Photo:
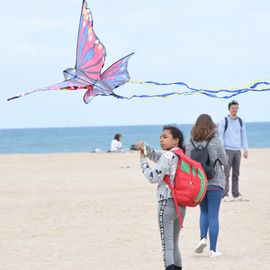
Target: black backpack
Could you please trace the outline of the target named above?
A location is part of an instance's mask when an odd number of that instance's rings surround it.
[[[191,142],[194,148],[195,149],[191,150],[191,159],[196,160],[194,161],[200,162],[204,170],[208,180],[214,178],[216,174],[215,165],[216,165],[216,161],[214,162],[210,159],[209,155],[208,148],[207,148],[211,140],[211,139],[208,141],[205,147],[204,146],[200,144],[196,146],[192,139],[190,139]]]

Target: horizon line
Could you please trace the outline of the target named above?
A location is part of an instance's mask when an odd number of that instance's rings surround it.
[[[0,130],[8,130],[27,129],[49,129],[60,128],[58,129],[65,128],[92,128],[111,127],[126,127],[145,126],[155,126],[174,125],[192,125],[195,123],[167,123],[165,124],[138,124],[132,125],[128,124],[126,125],[122,124],[118,125],[103,125],[85,126],[53,126],[35,127],[1,127]],[[250,122],[245,122],[246,124],[265,123],[270,123],[270,121],[255,121],[257,122],[252,121]]]

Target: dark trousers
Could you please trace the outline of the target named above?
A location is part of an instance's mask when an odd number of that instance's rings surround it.
[[[228,195],[229,189],[229,182],[231,168],[232,170],[232,193],[233,197],[237,197],[240,195],[239,190],[239,179],[240,169],[241,155],[241,151],[239,150],[226,150],[226,153],[228,157],[228,162],[227,166],[225,166],[224,170],[226,178],[225,188],[224,190],[223,197],[227,195]]]

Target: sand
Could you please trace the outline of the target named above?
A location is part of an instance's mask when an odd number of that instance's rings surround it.
[[[157,223],[156,212],[157,203],[155,197],[156,186],[149,184],[140,171],[138,153],[100,154],[76,154],[8,155],[0,155],[0,269],[33,270],[31,269],[49,270],[124,269],[163,270],[160,236]],[[220,214],[220,230],[218,249],[224,256],[212,259],[207,257],[207,252],[200,256],[196,256],[193,251],[199,239],[199,208],[188,209],[180,240],[184,270],[205,269],[257,270],[270,269],[270,178],[270,149],[252,149],[248,160],[243,160],[241,165],[240,192],[251,201],[243,202],[222,203]]]

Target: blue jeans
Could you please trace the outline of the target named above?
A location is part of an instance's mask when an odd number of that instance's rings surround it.
[[[203,200],[200,204],[200,227],[201,239],[203,238],[207,238],[208,227],[209,228],[210,248],[210,250],[216,251],[216,247],[219,230],[219,212],[221,200],[222,199],[223,189],[220,187],[212,185],[209,185],[207,188],[206,194]]]

